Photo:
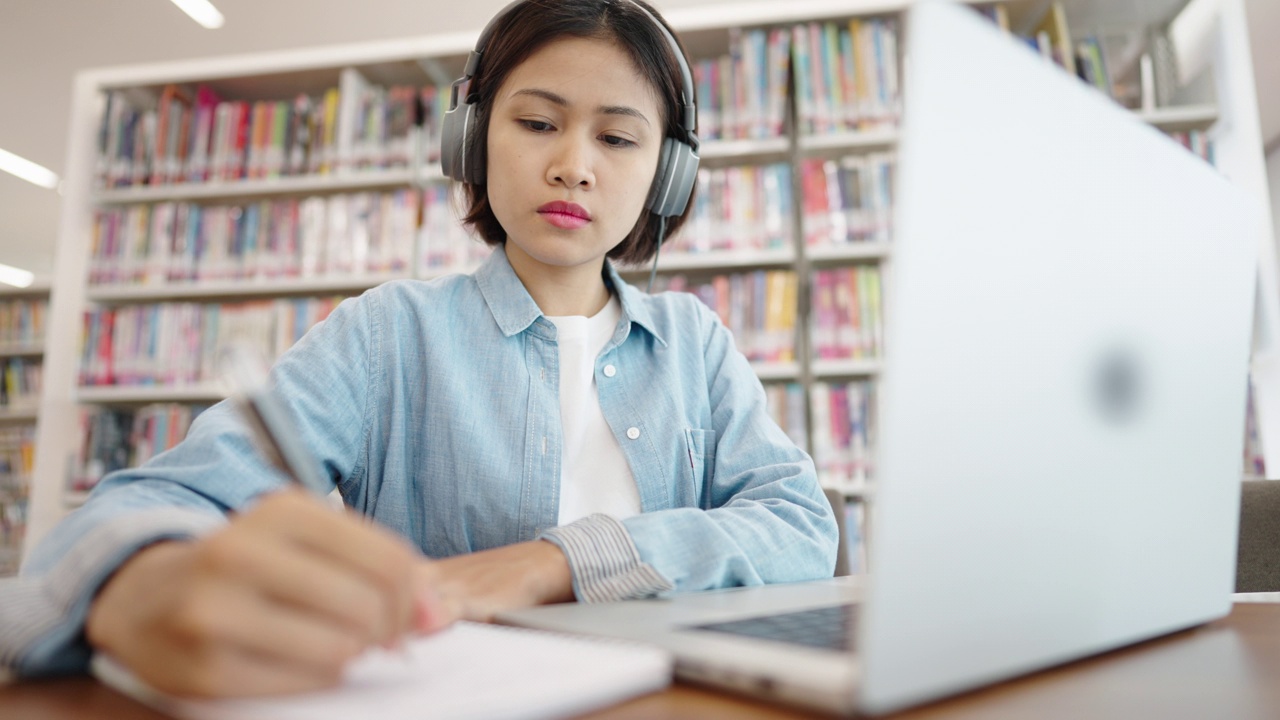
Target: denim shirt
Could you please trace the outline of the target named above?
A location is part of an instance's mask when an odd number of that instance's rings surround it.
[[[562,446],[556,328],[541,312],[499,248],[477,272],[426,281],[392,281],[344,302],[279,359],[271,379],[297,420],[301,440],[328,472],[347,505],[408,539],[427,557],[447,557],[544,537],[566,551],[579,601],[609,600],[740,585],[795,581],[831,576],[838,531],[809,457],[792,443],[767,413],[761,384],[717,316],[688,293],[645,294],[628,285],[606,263],[605,278],[622,303],[622,318],[594,365],[601,409],[633,472],[643,513],[620,521],[600,514],[557,528]],[[80,670],[89,656],[81,631],[94,592],[114,569],[138,549],[159,539],[201,536],[285,481],[258,457],[234,408],[224,401],[198,417],[184,442],[137,468],[113,473],[34,550],[20,578],[0,581],[0,664],[26,676]]]

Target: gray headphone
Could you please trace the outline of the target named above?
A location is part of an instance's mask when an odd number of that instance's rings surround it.
[[[699,164],[699,144],[696,134],[696,108],[692,75],[679,46],[668,30],[641,5],[635,4],[661,32],[668,42],[681,70],[682,80],[681,126],[686,136],[683,140],[666,136],[661,149],[656,174],[646,202],[647,209],[662,218],[676,217],[684,212],[693,189]],[[475,48],[468,56],[463,76],[451,85],[450,104],[443,121],[441,144],[441,162],[444,175],[455,180],[482,185],[485,181],[485,166],[476,156],[468,157],[469,136],[476,121],[475,95],[470,93],[466,98],[459,98],[459,88],[465,83],[469,85],[478,68],[495,26],[515,8],[529,0],[515,0],[491,20],[480,34]]]

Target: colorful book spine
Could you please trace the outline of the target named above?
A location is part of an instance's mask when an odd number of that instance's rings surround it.
[[[94,219],[89,272],[90,285],[149,285],[291,277],[300,278],[406,272],[410,265],[418,226],[419,191],[406,189],[382,193],[367,193],[269,201],[230,206],[165,203],[99,210]]]
[[[893,191],[895,156],[890,153],[879,152],[865,155],[847,156],[837,160],[812,158],[801,161],[803,225],[805,244],[811,247],[869,242],[884,243],[892,240]]]
[[[798,276],[791,270],[758,270],[753,272],[716,275],[700,282],[690,282],[689,278],[681,274],[659,277],[655,284],[655,292],[668,291],[691,292],[716,313],[732,333],[737,347],[749,361],[760,363],[788,363],[796,360],[796,327],[798,292]]]
[[[791,169],[787,162],[767,165],[708,169],[699,170],[699,187],[691,215],[684,226],[664,247],[664,255],[744,250],[769,250],[791,247]]]
[[[46,320],[48,316],[48,299],[14,299],[0,301],[0,345],[38,345],[44,341],[46,329]]]
[[[803,386],[798,383],[769,383],[764,386],[766,398],[766,406],[772,419],[787,435],[796,446],[802,448],[807,448],[807,440],[805,395]]]
[[[216,359],[220,350],[233,340],[248,341],[262,348],[271,357],[279,357],[313,325],[328,316],[342,297],[296,298],[223,304],[177,303],[140,304],[115,308],[96,308],[85,312],[79,383],[84,386],[127,386],[146,385],[169,386],[214,381],[218,379]]]
[[[883,332],[880,277],[880,270],[877,266],[860,265],[856,266],[814,271],[813,276],[810,313],[810,332],[816,357],[820,359],[874,359],[880,357],[883,346]]]
[[[864,488],[874,475],[875,437],[874,425],[876,393],[874,381],[857,381],[845,383],[816,382],[810,389],[810,405],[813,410],[813,458],[818,471],[820,485],[853,494]]]

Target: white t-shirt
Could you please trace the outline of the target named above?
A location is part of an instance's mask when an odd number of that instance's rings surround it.
[[[564,525],[595,513],[602,513],[621,519],[638,514],[641,510],[638,489],[624,455],[601,410],[595,376],[595,361],[614,333],[621,316],[621,305],[613,295],[605,307],[593,317],[573,316],[546,318],[558,327],[560,402],[563,442],[558,524]]]

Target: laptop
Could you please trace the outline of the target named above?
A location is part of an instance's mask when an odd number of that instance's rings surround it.
[[[826,711],[884,713],[1207,622],[1229,613],[1233,583],[1258,232],[1251,203],[1204,162],[961,6],[927,1],[907,11],[906,74],[892,258],[886,265],[886,338],[880,402],[877,492],[870,504],[868,576],[603,604],[550,606],[503,613],[501,622],[645,640],[672,651],[680,677]],[[790,614],[817,619],[825,632],[811,645],[777,639]]]

